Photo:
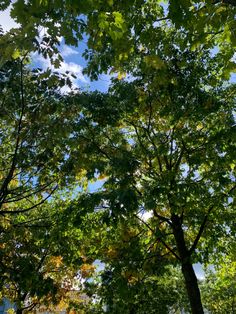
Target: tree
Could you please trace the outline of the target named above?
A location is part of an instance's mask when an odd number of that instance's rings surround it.
[[[25,180],[35,196],[38,192],[37,188],[55,176],[62,185],[79,173],[86,173],[88,179],[101,175],[107,177],[103,189],[98,193],[80,198],[78,220],[98,206],[104,210],[108,223],[117,223],[117,217],[123,217],[127,220],[136,219],[150,230],[150,239],[169,251],[181,266],[191,306],[192,313],[203,313],[199,288],[192,264],[198,261],[207,261],[216,240],[230,229],[231,211],[233,204],[230,200],[235,190],[234,145],[233,139],[235,124],[233,113],[234,102],[233,98],[234,86],[225,85],[236,63],[232,62],[234,39],[234,6],[229,11],[229,1],[202,4],[198,1],[170,1],[166,8],[155,1],[138,1],[97,3],[92,0],[85,6],[59,1],[16,1],[13,5],[12,14],[23,27],[1,36],[1,42],[5,52],[1,61],[3,65],[9,55],[20,61],[21,69],[18,75],[18,94],[14,119],[6,123],[10,126],[7,131],[15,141],[8,142],[4,137],[4,149],[7,153],[8,170],[3,160],[2,200],[6,203],[15,201],[13,207],[1,208],[2,214],[9,215],[30,210],[32,206],[20,209],[17,205],[19,194],[14,185],[22,187],[25,200],[29,202],[25,188]],[[25,114],[27,123],[40,121],[35,129],[23,128],[25,105],[25,90],[23,82],[23,57],[33,50],[51,58],[55,65],[59,67],[61,58],[58,54],[58,36],[64,35],[67,44],[77,44],[77,38],[81,39],[82,34],[88,35],[88,50],[84,53],[88,61],[87,73],[95,80],[100,73],[110,70],[120,72],[108,95],[82,95],[63,97],[50,94],[51,86],[58,82],[57,77],[45,72],[49,83],[47,103],[34,119],[30,108],[37,107],[38,99],[34,101],[34,95],[28,85],[30,103],[29,116]],[[55,105],[53,112],[45,122],[46,130],[52,137],[53,148],[46,143],[42,123],[51,102]],[[70,127],[65,135],[59,136],[56,126],[58,122]],[[140,210],[153,213],[148,223],[137,215]],[[71,107],[63,112],[68,114],[69,119],[56,110],[66,102]],[[39,25],[48,29],[42,39],[35,38],[39,33]],[[7,105],[11,104],[16,94],[10,91]],[[36,147],[31,150],[30,145],[34,145],[35,134],[43,134],[37,140]],[[39,193],[34,204],[39,205],[44,194]],[[131,83],[121,80],[127,74],[131,74]],[[14,183],[16,169],[23,173],[23,177],[19,173]],[[214,53],[207,51],[218,46],[219,50]],[[44,84],[40,94],[44,100],[45,90]],[[11,2],[7,1],[2,6],[3,10]],[[38,74],[37,78],[44,78],[45,73]],[[27,135],[27,141],[22,140],[22,135]],[[37,91],[39,86],[35,85],[33,91]],[[39,163],[41,156],[44,167]],[[202,24],[206,25],[202,33]],[[31,158],[35,153],[37,158]]]
[[[1,295],[9,299],[12,303],[16,305],[17,313],[30,312],[36,307],[40,305],[47,307],[57,304],[67,299],[67,293],[74,289],[75,283],[78,287],[77,274],[79,269],[78,256],[77,263],[73,263],[76,255],[73,253],[74,243],[76,240],[78,250],[79,244],[79,239],[75,236],[65,237],[67,231],[66,224],[60,220],[61,212],[58,208],[53,208],[53,204],[45,204],[45,206],[26,214],[18,215],[11,220],[11,226],[8,226],[1,238],[1,251],[0,255],[1,261],[0,265],[1,287]],[[62,247],[62,239],[67,240],[68,247]]]
[[[182,45],[191,46],[193,50],[197,48],[211,49],[215,48],[219,49],[219,54],[227,68],[236,68],[229,62],[234,54],[235,40],[235,24],[234,17],[236,8],[234,0],[214,1],[187,0],[165,2],[149,0],[122,1],[110,0],[99,2],[91,0],[85,4],[81,1],[77,3],[60,0],[53,1],[42,1],[38,0],[24,1],[17,1],[6,1],[1,5],[0,9],[5,10],[11,3],[11,15],[21,27],[3,36],[1,40],[1,45],[6,48],[2,57],[17,54],[21,51],[39,51],[43,56],[48,56],[58,67],[62,59],[58,53],[59,37],[63,36],[67,45],[77,46],[82,38],[86,35],[88,48],[85,55],[89,62],[87,72],[91,77],[96,79],[98,74],[109,70],[124,72],[134,64],[133,59],[140,51],[149,52],[154,43],[162,40],[166,29],[172,26],[186,35]]]
[[[214,255],[212,257],[210,261],[211,267],[206,270],[206,277],[202,283],[202,293],[206,308],[211,313],[235,313],[236,300],[236,296],[235,285],[234,286],[236,272],[235,265],[235,228],[232,224],[227,230],[226,234],[219,240],[215,246],[215,253],[218,258]]]
[[[0,106],[1,110],[0,123],[1,156],[0,161],[0,245],[1,249],[0,258],[1,295],[15,302],[19,314],[24,310],[30,310],[39,303],[49,304],[50,301],[56,302],[68,288],[66,284],[73,281],[81,263],[77,253],[79,245],[79,239],[78,232],[74,231],[68,226],[69,222],[63,215],[63,209],[68,207],[68,198],[55,201],[56,193],[62,197],[65,190],[81,184],[84,179],[81,174],[83,170],[79,163],[69,164],[68,158],[73,147],[72,143],[75,139],[72,134],[76,107],[68,107],[59,89],[66,83],[66,78],[50,71],[44,73],[39,69],[31,70],[27,69],[27,56],[16,60],[12,59],[8,61],[1,67],[0,92]],[[68,248],[64,247],[65,239],[68,243]]]
[[[5,217],[30,211],[40,205],[50,198],[54,191],[76,186],[84,183],[83,166],[84,161],[78,158],[78,162],[71,164],[69,158],[71,153],[75,155],[74,146],[78,147],[79,143],[73,130],[76,121],[74,119],[80,115],[80,109],[79,104],[71,105],[66,102],[66,98],[60,92],[60,87],[70,83],[66,76],[60,75],[49,70],[45,73],[38,69],[30,71],[25,64],[25,57],[21,60],[12,60],[5,63],[1,70],[0,93],[1,91],[0,102],[1,113],[0,122],[1,154],[0,165],[0,214]]]
[[[181,266],[190,303],[192,313],[203,313],[198,283],[193,268],[192,263],[207,261],[215,242],[229,226],[231,202],[235,190],[234,155],[235,144],[233,138],[235,123],[233,115],[234,100],[231,96],[234,92],[234,85],[225,85],[225,81],[215,78],[215,69],[220,69],[217,59],[212,59],[209,52],[192,53],[187,50],[183,51],[175,45],[164,45],[162,41],[158,48],[160,56],[146,58],[140,67],[140,78],[130,82],[115,80],[108,95],[94,94],[83,110],[83,116],[75,131],[90,144],[87,149],[95,166],[89,169],[107,178],[101,191],[83,198],[78,206],[88,210],[95,207],[102,208],[111,224],[116,222],[116,217],[122,217],[126,220],[138,219],[149,228],[151,238],[169,251]],[[152,217],[147,223],[138,217],[138,211],[152,212]]]
[[[208,271],[207,275],[202,287],[203,293],[203,297],[205,301],[206,307],[211,313],[222,313],[220,314],[227,313],[235,313],[236,301],[235,299],[236,297],[235,285],[233,284],[235,281],[235,261],[225,256],[226,261],[222,263],[221,267],[220,267],[215,271]]]

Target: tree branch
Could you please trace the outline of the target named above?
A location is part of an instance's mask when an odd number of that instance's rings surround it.
[[[154,208],[153,210],[154,216],[161,220],[167,222],[171,227],[172,225],[172,223],[170,219],[161,215],[160,216]]]
[[[211,212],[216,205],[214,203],[208,210],[208,211],[203,220],[198,233],[189,251],[190,255],[193,253],[196,248],[201,237],[205,228],[208,218]],[[236,185],[234,185],[228,192],[223,194],[222,197],[226,197],[230,195],[236,188]]]
[[[50,197],[51,197],[51,196],[58,187],[57,185],[49,194],[48,196],[38,203],[37,203],[32,206],[31,207],[19,210],[6,210],[0,211],[1,216],[2,215],[9,214],[14,214],[23,213],[31,210],[41,205]]]
[[[193,243],[193,244],[189,250],[189,254],[191,255],[195,250],[202,235],[204,230],[209,216],[214,207],[214,205],[212,205],[208,210],[208,211],[203,220],[198,233]]]
[[[14,174],[15,169],[16,165],[18,152],[20,143],[20,134],[22,127],[22,122],[24,113],[25,105],[24,91],[23,82],[23,59],[20,64],[21,68],[20,83],[21,103],[21,109],[20,116],[17,128],[17,134],[15,148],[14,152],[10,169],[0,189],[0,209],[8,193],[7,190],[8,186],[11,181]]]
[[[26,191],[21,191],[23,192],[15,195],[17,196],[10,198],[6,199],[5,198],[4,203],[8,203],[15,202],[19,201],[23,199],[27,199],[29,197],[33,195],[35,195],[41,192],[50,186],[53,182],[54,181],[52,181],[48,183],[40,186],[37,187],[39,188],[24,190]],[[30,193],[26,195],[24,194],[28,192],[30,192]],[[21,196],[17,198],[18,195],[22,195]],[[10,190],[9,192],[11,192]]]
[[[155,233],[155,230],[151,228],[149,224],[147,223],[137,215],[135,214],[133,215],[139,220],[151,231],[153,232],[151,233]]]
[[[158,240],[168,249],[168,251],[172,253],[172,255],[174,255],[175,256],[177,260],[181,261],[181,259],[174,251],[174,250],[169,247],[164,240],[162,240],[159,236]]]
[[[179,260],[180,260],[180,257],[173,251],[174,250],[170,248],[168,244],[166,244],[164,240],[162,240],[159,236],[156,241],[159,240],[168,250],[170,252]],[[144,224],[148,227],[147,228],[155,234],[155,230],[151,228],[149,224],[148,224],[144,221],[137,215],[134,214],[134,216],[138,219]]]

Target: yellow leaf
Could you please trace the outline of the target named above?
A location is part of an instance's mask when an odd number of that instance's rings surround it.
[[[226,6],[221,6],[217,8],[215,12],[217,15],[219,13],[227,10]]]
[[[113,0],[107,0],[107,2],[109,6],[113,6]]]
[[[0,243],[0,249],[4,249],[6,247],[6,243]]]
[[[59,268],[62,264],[63,260],[63,257],[61,256],[51,256],[50,261],[51,265],[52,263],[55,268]]]
[[[13,51],[12,56],[12,57],[14,60],[19,58],[20,56],[20,51],[17,49]]]
[[[196,128],[197,130],[201,130],[203,128],[203,124],[201,122],[199,123],[198,124]]]
[[[117,76],[118,80],[121,80],[125,78],[126,77],[126,73],[120,72],[118,74],[118,78]]]
[[[149,67],[155,68],[157,70],[162,69],[166,67],[165,63],[159,56],[153,55],[149,55],[151,56],[145,56],[144,60],[145,60],[146,65]]]
[[[104,174],[100,174],[98,177],[98,180],[103,180],[107,178],[108,177]]]
[[[80,271],[83,278],[86,278],[91,276],[94,272],[96,268],[94,265],[88,264],[84,264],[80,267]]]
[[[107,255],[108,257],[112,259],[115,258],[117,258],[118,254],[118,253],[117,249],[111,246],[108,248]]]

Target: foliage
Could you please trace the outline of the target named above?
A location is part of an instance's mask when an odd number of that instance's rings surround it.
[[[207,275],[206,279],[202,288],[203,292],[203,297],[205,301],[206,307],[211,313],[221,313],[219,314],[228,313],[235,313],[235,306],[236,308],[235,299],[236,295],[235,286],[235,260],[231,260],[228,256],[223,264],[220,265],[216,271],[209,271]]]
[[[76,110],[76,106],[72,107],[68,105],[58,89],[66,83],[65,78],[56,73],[49,71],[44,73],[39,69],[29,71],[24,65],[24,60],[21,61],[10,61],[1,68],[1,79],[0,84],[1,94],[0,98],[1,114],[0,120],[1,152],[1,173],[0,180],[1,186],[0,191],[1,199],[1,214],[4,215],[26,212],[41,204],[50,197],[55,190],[63,189],[65,186],[69,188],[71,181],[74,184],[81,182],[81,178],[80,174],[83,169],[79,167],[78,163],[70,164],[67,161],[73,148],[73,141],[75,141],[73,134],[74,115],[80,114]],[[18,205],[23,199],[25,207]]]
[[[60,246],[61,244],[56,236],[59,232],[60,228],[65,232],[65,225],[62,226],[62,222],[54,217],[59,214],[48,204],[46,208],[41,208],[29,214],[21,214],[11,220],[11,224],[1,236],[1,271],[0,273],[2,286],[1,291],[2,295],[16,304],[18,309],[30,311],[39,304],[46,306],[59,303],[62,299],[66,299],[66,293],[74,288],[77,269],[69,264],[67,260],[71,254],[72,250],[69,246],[64,260],[62,254],[64,253]],[[69,244],[73,246],[72,239]]]
[[[83,38],[87,38],[87,50],[84,54],[88,61],[87,73],[96,80],[98,74],[110,70],[123,73],[131,68],[137,56],[147,55],[149,56],[156,55],[155,43],[164,40],[166,31],[171,27],[182,33],[179,41],[183,47],[188,47],[193,50],[198,49],[212,49],[219,50],[219,56],[227,69],[234,70],[236,66],[229,61],[233,57],[235,44],[235,23],[234,19],[236,4],[234,0],[214,1],[207,1],[203,2],[198,0],[169,1],[139,0],[120,1],[114,0],[99,1],[91,0],[84,3],[80,1],[66,1],[62,0],[48,1],[34,0],[26,1],[18,0],[13,2],[5,0],[0,9],[4,11],[11,3],[11,15],[20,26],[19,30],[15,29],[1,37],[1,46],[4,47],[2,58],[7,58],[11,55],[16,57],[21,52],[39,51],[44,57],[48,56],[58,67],[62,59],[58,53],[59,37],[63,37],[68,45],[77,46]]]
[[[87,213],[92,208],[100,208],[103,212],[102,222],[106,218],[110,239],[114,238],[112,225],[122,218],[127,223],[136,220],[149,229],[146,248],[157,241],[160,250],[167,250],[182,267],[183,274],[187,277],[183,270],[186,265],[191,268],[192,263],[207,262],[214,251],[215,242],[223,237],[230,226],[229,222],[233,216],[231,199],[235,190],[234,156],[235,144],[233,140],[235,123],[233,115],[234,103],[233,96],[235,85],[226,85],[222,79],[218,81],[214,74],[218,64],[217,57],[212,59],[209,52],[191,53],[169,45],[169,55],[160,54],[164,65],[153,68],[151,60],[151,72],[145,71],[145,76],[132,82],[115,80],[108,95],[93,94],[83,109],[83,118],[79,121],[76,131],[92,145],[87,148],[94,166],[91,170],[106,178],[102,189],[96,193],[82,196],[78,206]],[[152,213],[147,223],[137,214],[141,210]],[[111,255],[117,255],[112,246]],[[98,250],[102,247],[98,240]],[[79,94],[74,100],[80,99]],[[122,253],[119,258],[124,259]],[[136,254],[140,258],[140,253]]]
[[[161,247],[158,242],[154,243],[150,236],[149,229],[144,225],[140,225],[138,219],[118,219],[117,223],[106,222],[106,215],[100,212],[96,214],[90,214],[83,220],[91,234],[85,233],[87,252],[87,259],[99,258],[98,269],[95,273],[90,275],[87,279],[84,285],[84,291],[89,297],[90,303],[86,304],[86,313],[146,313],[147,311],[151,313],[168,313],[175,310],[188,309],[183,280],[179,270],[171,266],[173,259],[169,252]]]
[[[167,311],[176,301],[178,293],[170,295],[166,276],[173,265],[180,264],[193,313],[203,313],[197,280],[191,265],[196,262],[207,263],[213,260],[216,265],[220,257],[227,254],[226,243],[227,234],[233,232],[235,180],[235,114],[234,85],[227,82],[235,68],[233,58],[235,42],[235,4],[234,0],[220,1],[170,1],[165,4],[154,0],[118,1],[64,1],[18,0],[5,1],[0,7],[3,11],[11,4],[11,14],[21,27],[1,35],[0,42],[3,52],[1,56],[0,104],[1,108],[0,125],[1,154],[0,165],[0,212],[2,216],[0,227],[2,267],[0,274],[5,283],[18,289],[16,298],[20,303],[27,290],[30,297],[56,295],[54,288],[60,286],[63,277],[42,276],[41,270],[50,273],[50,262],[56,268],[62,257],[65,262],[65,273],[79,263],[81,275],[86,278],[94,273],[93,261],[98,258],[107,264],[101,284],[96,287],[103,307],[105,303],[114,313],[131,307],[130,298],[141,298],[136,304],[140,313],[150,307],[149,311],[160,308]],[[55,67],[59,67],[62,59],[58,49],[61,35],[67,44],[77,46],[79,41],[85,37],[89,48],[83,53],[88,62],[86,73],[94,80],[103,72],[118,73],[108,93],[62,95],[58,89],[71,81],[49,70],[43,72],[38,69],[30,72],[25,66],[30,52],[35,51],[50,58]],[[96,193],[84,193],[77,199],[68,202],[68,197],[73,199],[78,192],[78,185],[85,190],[89,180],[103,180],[105,185]],[[47,231],[43,225],[49,223],[38,214],[41,210],[49,215],[49,222],[54,226],[57,218],[62,223]],[[55,190],[71,192],[55,204],[51,196]],[[147,290],[153,302],[142,304],[143,295]],[[41,225],[34,230],[27,223],[34,218]],[[48,258],[44,257],[49,242],[54,244]],[[162,297],[158,299],[154,297],[153,282]],[[30,269],[34,272],[32,278],[24,274]],[[139,212],[150,215],[148,220],[143,219]],[[62,245],[66,239],[70,244],[69,250]],[[82,223],[84,232],[82,245],[80,228]],[[104,288],[107,279],[110,290]],[[216,285],[221,287],[221,282],[216,279]],[[91,225],[89,221],[91,216],[95,220]],[[214,308],[214,304],[207,305],[209,309]],[[166,292],[169,300],[163,300]],[[42,268],[37,266],[43,259]],[[35,289],[39,281],[43,284]],[[227,282],[224,277],[222,287]]]
[[[173,271],[166,269],[164,276],[155,276],[142,278],[142,280],[134,282],[128,281],[123,275],[118,273],[116,269],[112,271],[106,268],[102,275],[102,281],[96,285],[93,283],[87,284],[87,293],[89,294],[90,290],[94,294],[96,293],[97,302],[90,305],[90,309],[86,313],[146,313],[147,311],[151,313],[164,313],[177,312],[183,309],[182,299],[184,299],[185,293],[181,280],[175,276]]]
[[[66,295],[66,291],[71,289],[75,277],[81,263],[77,253],[80,241],[80,232],[72,232],[69,220],[64,217],[63,208],[67,208],[69,200],[56,199],[55,192],[62,197],[65,192],[69,195],[68,189],[73,184],[79,184],[81,180],[81,169],[78,165],[68,165],[67,160],[73,145],[68,146],[69,142],[74,140],[72,135],[73,121],[72,108],[67,106],[59,90],[66,82],[65,77],[49,72],[43,74],[39,68],[31,72],[25,65],[26,59],[8,61],[2,66],[1,70],[0,91],[1,89],[0,104],[1,108],[0,125],[1,154],[0,163],[0,261],[1,295],[7,297],[16,303],[19,310],[26,309],[30,310],[39,303],[46,305],[56,302]],[[69,247],[64,246],[66,240]]]

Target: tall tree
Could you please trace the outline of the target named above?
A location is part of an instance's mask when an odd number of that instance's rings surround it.
[[[83,116],[75,131],[86,141],[91,144],[86,148],[94,164],[90,171],[107,177],[101,191],[82,200],[79,206],[87,208],[99,205],[106,212],[108,221],[115,221],[117,216],[128,220],[137,219],[149,228],[151,238],[169,251],[181,266],[190,303],[192,313],[203,313],[203,309],[197,279],[193,269],[193,263],[206,261],[216,239],[222,235],[223,230],[229,228],[231,201],[236,189],[235,182],[234,154],[235,146],[234,135],[235,121],[233,116],[234,100],[232,96],[235,89],[234,85],[227,86],[222,80],[217,80],[214,72],[221,69],[216,59],[212,58],[209,52],[192,53],[188,50],[182,51],[171,44],[164,46],[162,41],[159,47],[159,56],[147,56],[142,62],[144,71],[140,71],[140,78],[131,82],[116,80],[108,95],[94,94],[83,111]],[[147,222],[143,221],[137,214],[142,209],[146,212],[152,211],[152,218]]]
[[[0,92],[1,90],[0,103],[1,112],[0,123],[1,155],[0,162],[0,214],[3,216],[26,212],[40,205],[49,198],[55,190],[63,189],[66,184],[68,188],[71,182],[80,182],[80,173],[83,169],[79,162],[69,165],[67,160],[73,145],[68,144],[74,142],[73,131],[74,118],[79,114],[78,108],[69,106],[60,92],[60,88],[66,84],[67,78],[48,70],[45,74],[39,69],[29,71],[24,63],[24,59],[8,61],[1,69]],[[24,208],[20,202],[24,200]]]
[[[66,290],[66,279],[72,280],[79,268],[81,261],[78,256],[79,240],[78,233],[72,231],[64,216],[62,221],[62,211],[68,204],[69,188],[81,186],[83,166],[80,162],[72,164],[67,162],[74,143],[73,128],[78,111],[76,106],[68,106],[60,92],[60,87],[66,83],[66,77],[49,71],[44,73],[39,69],[31,71],[27,68],[27,57],[22,57],[16,60],[12,59],[8,61],[1,67],[0,86],[0,138],[1,144],[0,175],[0,279],[2,284],[0,290],[2,296],[7,297],[16,303],[18,314],[25,310],[30,310],[40,302],[48,303],[52,300],[56,302],[61,292]],[[67,190],[67,197],[55,203],[55,192],[63,198],[65,186]],[[68,242],[67,248],[64,241]]]
[[[206,278],[203,283],[202,292],[203,290],[203,297],[205,301],[206,307],[210,312],[214,314],[221,313],[235,313],[236,309],[236,292],[234,282],[235,284],[235,277],[236,273],[235,264],[235,255],[233,256],[224,256],[224,260],[222,260],[220,265],[213,270],[215,271],[208,271]]]
[[[110,1],[106,3],[91,1],[86,5],[57,1],[14,1],[11,14],[21,25],[21,29],[11,31],[0,38],[4,52],[0,63],[4,64],[9,55],[20,60],[20,70],[16,76],[18,83],[3,90],[2,103],[7,112],[2,122],[2,129],[9,126],[2,137],[3,149],[7,157],[2,159],[1,212],[4,216],[29,211],[42,204],[54,189],[53,184],[66,184],[78,172],[86,171],[89,179],[103,174],[108,178],[101,192],[81,200],[80,207],[85,213],[97,206],[103,207],[109,221],[116,221],[117,216],[138,220],[150,230],[150,241],[156,241],[170,252],[181,266],[193,313],[203,313],[198,284],[192,265],[196,261],[207,260],[215,241],[230,227],[232,197],[235,190],[234,145],[233,141],[235,124],[233,113],[234,103],[233,99],[234,87],[223,85],[236,65],[232,61],[234,41],[234,20],[235,9],[233,1],[208,2],[204,5],[199,1],[171,1],[165,6],[156,1]],[[64,36],[66,43],[77,45],[77,40],[82,38],[82,34],[88,35],[88,50],[84,53],[88,61],[87,74],[96,79],[98,74],[110,70],[120,73],[108,95],[93,94],[88,101],[88,95],[66,98],[69,108],[61,110],[60,105],[65,103],[60,94],[51,93],[52,88],[58,81],[57,76],[38,72],[36,76],[31,75],[26,89],[24,83],[23,56],[33,50],[50,57],[56,66],[60,65],[61,56],[55,57],[58,52],[58,36]],[[141,210],[152,212],[152,218],[146,223],[137,213]],[[121,81],[127,73],[131,74],[131,83]],[[46,99],[42,111],[38,110],[38,101]],[[218,47],[210,55],[217,55],[211,59],[206,49]],[[33,198],[34,205],[22,208],[17,205],[31,203]],[[44,28],[44,36],[38,38],[40,26]],[[6,1],[0,8],[5,9],[12,1]],[[2,84],[8,80],[4,73]],[[9,113],[11,103],[15,111]],[[47,140],[50,133],[51,145]],[[83,100],[83,107],[77,104]]]

